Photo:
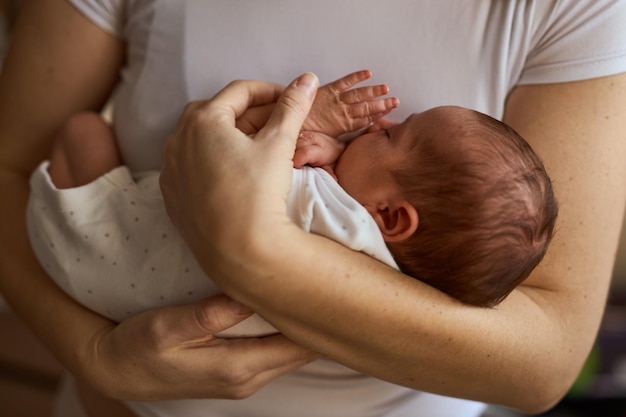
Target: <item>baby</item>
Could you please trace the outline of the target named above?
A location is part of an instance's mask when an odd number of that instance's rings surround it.
[[[483,114],[459,107],[438,107],[411,116],[395,126],[381,119],[399,104],[396,98],[382,98],[388,91],[384,85],[351,89],[354,85],[369,78],[369,71],[359,71],[320,88],[296,150],[294,176],[287,206],[290,219],[305,230],[325,236],[378,259],[466,303],[484,307],[496,305],[531,272],[544,255],[552,235],[557,212],[551,184],[540,160],[520,136],[502,123]],[[31,179],[32,192],[28,210],[29,232],[35,253],[52,278],[78,301],[117,322],[147,308],[194,301],[221,292],[205,275],[166,216],[158,186],[158,172],[131,173],[121,162],[111,128],[96,114],[82,114],[73,118],[59,135],[50,159],[37,169]],[[257,336],[277,331],[256,315],[221,334],[225,336]],[[254,111],[237,121],[243,130],[254,134]],[[347,143],[334,139],[381,121]],[[302,165],[325,165],[323,169]]]

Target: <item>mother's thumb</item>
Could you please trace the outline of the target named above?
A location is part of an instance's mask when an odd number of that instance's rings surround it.
[[[306,118],[312,106],[319,84],[319,80],[315,74],[307,72],[295,79],[283,92],[279,98],[274,110],[267,123],[260,133],[264,130],[272,133],[269,135],[281,139],[286,137],[291,138],[295,141]]]

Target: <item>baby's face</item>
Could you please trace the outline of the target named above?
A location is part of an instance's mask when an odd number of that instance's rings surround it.
[[[396,192],[396,186],[392,176],[392,168],[404,159],[406,148],[412,143],[423,113],[411,115],[403,122],[387,129],[382,129],[364,134],[351,141],[337,162],[335,168],[335,174],[340,185],[354,198],[366,207],[378,198],[382,192],[388,194]]]
[[[397,167],[409,157],[409,149],[418,141],[436,140],[443,135],[452,134],[449,128],[460,123],[460,116],[468,110],[459,107],[449,106],[442,106],[409,116],[406,120],[387,129],[382,129],[362,135],[350,142],[336,164],[334,172],[340,185],[354,198],[366,207],[374,202],[384,192],[387,197],[400,192],[393,178],[392,170]]]

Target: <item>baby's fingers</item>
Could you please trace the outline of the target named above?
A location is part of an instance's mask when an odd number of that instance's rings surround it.
[[[370,78],[372,74],[369,70],[360,70],[347,75],[335,81],[330,83],[325,86],[331,89],[335,93],[340,93],[347,90],[353,86]]]
[[[379,84],[381,85],[366,86],[346,91],[342,93],[338,96],[340,102],[347,104],[354,104],[367,101],[379,97],[383,96],[389,93],[389,89],[387,85],[383,84]]]
[[[373,117],[380,118],[380,116],[388,113],[399,106],[399,99],[395,97],[387,98],[365,101],[353,104],[346,107],[346,113],[349,118],[353,120],[364,118],[369,118]]]

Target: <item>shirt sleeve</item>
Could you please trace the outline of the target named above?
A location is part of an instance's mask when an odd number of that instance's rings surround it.
[[[119,38],[123,37],[124,17],[124,0],[69,0],[69,2],[91,21],[105,31]]]
[[[301,169],[294,170],[294,181],[291,195],[287,203],[287,210],[292,221],[305,231],[323,236],[333,240],[353,250],[362,252],[396,269],[400,269],[386,245],[379,229],[367,210],[342,189],[336,181],[330,175],[320,168],[305,167]]]
[[[594,78],[626,72],[626,0],[605,0],[593,1],[563,0],[554,2],[537,2],[538,7],[550,7],[551,9],[539,14],[543,18],[536,25],[533,37],[533,49],[529,52],[519,84],[566,82]]]

